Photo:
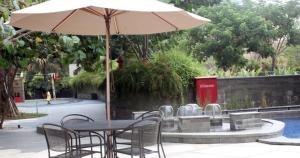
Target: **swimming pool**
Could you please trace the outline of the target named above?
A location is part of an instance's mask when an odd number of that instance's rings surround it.
[[[284,136],[288,138],[300,138],[300,117],[296,117],[298,118],[284,118],[276,119],[285,123],[285,126],[283,136]]]

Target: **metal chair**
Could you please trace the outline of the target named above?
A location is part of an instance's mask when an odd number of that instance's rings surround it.
[[[135,119],[142,119],[142,120],[154,118],[157,117],[155,118],[159,119],[159,130],[157,140],[157,150],[160,158],[160,150],[161,148],[164,158],[166,158],[166,157],[163,146],[162,142],[162,138],[161,134],[162,130],[162,120],[164,115],[161,111],[157,111],[155,110],[153,111],[149,111],[144,113]]]
[[[140,117],[144,119],[142,119],[132,124],[123,130],[119,131],[115,131],[113,134],[114,139],[113,140],[113,146],[114,156],[117,157],[117,153],[123,153],[121,154],[131,155],[131,157],[136,156],[144,157],[145,153],[146,154],[158,153],[159,158],[161,157],[160,150],[160,146],[162,150],[165,158],[165,155],[162,144],[161,139],[161,133],[160,126],[161,118],[156,114],[158,113],[151,115],[149,111],[148,113],[143,116]],[[115,138],[127,132],[127,136],[128,134],[130,138],[130,143],[118,143],[116,139]],[[157,150],[151,150],[146,147],[150,146],[157,144]],[[127,145],[130,147],[120,148],[118,147],[119,144]],[[148,124],[146,124],[150,122],[152,123]]]
[[[162,116],[161,112],[159,111],[154,110],[152,111],[148,111],[144,113],[143,113],[139,116],[136,118],[134,119],[137,120],[144,119],[150,117],[157,117],[161,118]]]
[[[98,146],[100,147],[100,151],[99,152],[101,156],[101,158],[103,157],[102,152],[102,146],[105,145],[101,142],[106,138],[104,138],[104,134],[103,136],[96,132],[79,132],[80,136],[81,137],[77,138],[79,142],[81,145],[81,148],[90,148],[92,152],[93,151],[93,147],[97,147]],[[84,122],[91,122],[95,121],[91,118],[87,116],[79,114],[70,114],[65,116],[64,116],[61,121],[61,125],[63,126],[67,124],[74,124]],[[81,144],[81,141],[84,138],[89,138],[89,143],[87,143]],[[98,139],[99,141],[99,143],[93,142],[93,139],[94,137]],[[74,139],[76,139],[75,137],[71,137]]]
[[[87,150],[81,150],[80,146],[82,146],[76,140],[73,142],[72,136],[78,137],[80,136],[77,132],[63,128],[62,126],[54,124],[45,123],[42,126],[46,140],[47,144],[48,152],[48,157],[51,158],[79,158],[90,155],[93,155],[95,152]],[[59,153],[54,156],[51,155],[51,152],[54,152]]]

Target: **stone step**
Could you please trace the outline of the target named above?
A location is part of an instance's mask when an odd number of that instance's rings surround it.
[[[258,139],[258,142],[267,144],[276,145],[289,145],[300,146],[300,139],[298,138],[288,138],[283,136],[279,136],[279,137],[264,139]]]

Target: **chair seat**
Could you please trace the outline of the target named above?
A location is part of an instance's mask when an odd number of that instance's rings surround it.
[[[137,147],[133,147],[131,152],[131,147],[126,148],[118,149],[117,149],[113,151],[120,153],[128,155],[133,155],[135,156],[140,155],[140,149]],[[156,151],[149,150],[149,149],[144,148],[142,149],[144,154],[149,154],[156,153]]]
[[[70,152],[69,152],[54,156],[49,157],[52,158],[79,158],[87,156],[98,152],[93,151],[83,150],[74,150]]]

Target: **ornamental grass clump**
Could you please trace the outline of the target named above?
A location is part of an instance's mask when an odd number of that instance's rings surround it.
[[[193,85],[193,83],[194,77],[206,75],[209,73],[207,71],[202,64],[197,61],[198,60],[193,57],[194,56],[188,55],[182,51],[177,49],[172,49],[168,51],[163,53],[158,53],[153,56],[153,62],[156,63],[163,63],[167,64],[169,68],[175,71],[180,77],[184,88],[188,88],[188,87]]]
[[[116,93],[118,97],[124,97],[129,95],[140,94],[145,94],[152,97],[166,98],[168,99],[182,97],[183,93],[193,84],[194,77],[203,75],[207,74],[205,70],[201,64],[192,57],[179,50],[169,50],[171,51],[156,54],[152,56],[149,61],[145,62],[136,61],[131,63],[127,64],[124,70],[118,70],[114,72],[115,80]]]
[[[115,72],[115,84],[117,95],[118,97],[129,95],[133,95],[138,93],[140,94],[142,93],[150,96],[161,97],[165,97],[169,98],[179,96],[182,91],[182,82],[181,78],[177,75],[175,71],[170,69],[165,63],[159,63],[155,64],[150,62],[151,63],[143,63],[138,61],[131,64],[126,67],[123,71],[119,71],[119,70]]]
[[[103,74],[92,72],[81,71],[79,74],[74,77],[70,79],[70,84],[73,89],[82,90],[80,91],[89,90],[95,90],[99,89],[99,88],[103,82],[105,78]]]

